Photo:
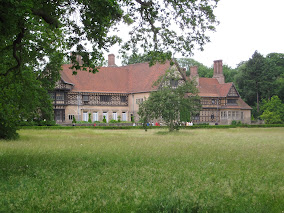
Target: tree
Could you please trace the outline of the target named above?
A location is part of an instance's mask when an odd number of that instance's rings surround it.
[[[254,117],[258,117],[261,114],[260,109],[260,100],[263,99],[269,100],[273,95],[278,95],[282,100],[283,94],[283,82],[282,78],[284,71],[284,54],[273,53],[269,54],[265,57],[256,51],[253,55],[251,59],[246,62],[241,63],[238,67],[235,77],[235,82],[241,96],[249,105],[253,107],[253,113]]]
[[[186,75],[189,76],[190,74],[190,67],[195,66],[199,67],[198,68],[198,71],[199,77],[203,77],[212,78],[213,76],[213,68],[209,68],[201,63],[193,59],[189,58],[179,58],[177,60],[181,67],[187,68],[186,69]]]
[[[154,85],[159,85],[159,90],[155,91],[150,94],[149,98],[140,104],[138,113],[146,129],[146,123],[147,123],[154,119],[162,119],[165,124],[169,127],[169,131],[173,131],[175,128],[178,129],[180,122],[189,120],[188,114],[191,116],[199,112],[201,106],[199,100],[198,91],[193,81],[184,81],[182,85],[175,86],[170,82],[177,82],[179,79],[179,77],[175,75],[174,71],[170,69],[167,73],[154,83]]]
[[[265,123],[270,124],[284,123],[284,105],[278,97],[279,96],[272,96],[270,100],[265,100],[265,98],[262,102],[261,110],[263,111],[262,115],[259,117],[264,120],[265,120]]]
[[[8,98],[0,99],[1,106],[8,106],[10,102],[12,107],[0,110],[0,118],[5,118],[5,125],[1,122],[1,130],[9,126],[15,136],[18,119],[24,119],[18,109],[21,105],[20,100],[25,100],[26,96],[18,97],[20,93],[15,88],[29,89],[29,87],[22,87],[20,81],[16,80],[20,76],[27,75],[30,83],[39,90],[41,88],[45,89],[45,96],[47,96],[47,90],[52,88],[59,77],[60,68],[64,54],[72,63],[72,67],[78,70],[85,70],[88,66],[91,72],[96,73],[103,60],[103,52],[116,43],[123,45],[122,54],[126,55],[131,50],[135,51],[139,48],[153,56],[150,62],[151,65],[160,60],[170,59],[173,52],[178,51],[185,55],[190,55],[197,44],[202,49],[204,44],[210,40],[205,32],[214,30],[217,23],[213,10],[219,0],[181,1],[164,0],[162,4],[159,0],[76,0],[24,0],[20,1],[8,0],[0,0],[0,57],[1,61],[0,72],[0,82],[12,82],[12,85],[1,84],[0,89],[4,92],[3,97],[14,96],[7,103]],[[131,27],[129,40],[123,43],[121,38],[115,35],[111,35],[110,31],[116,31],[120,23],[126,23]],[[30,108],[35,112],[44,111],[41,104],[36,101],[40,105]],[[82,65],[76,60],[77,54],[82,56]],[[89,42],[92,46],[91,51],[87,48]],[[0,138],[7,138],[6,134],[1,134]],[[66,54],[72,50],[72,55]],[[24,94],[30,94],[25,89]],[[28,110],[30,107],[23,107]],[[13,85],[17,83],[21,85]]]

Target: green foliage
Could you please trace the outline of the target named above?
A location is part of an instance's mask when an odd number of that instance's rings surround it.
[[[108,122],[110,123],[118,123],[118,121],[113,119]]]
[[[103,123],[107,123],[106,116],[103,116],[103,120],[102,121]]]
[[[199,77],[203,77],[212,78],[213,76],[213,68],[209,68],[201,63],[193,59],[189,58],[180,58],[176,60],[179,63],[180,67],[186,68],[186,75],[189,76],[190,74],[190,67],[195,66],[199,67],[198,68],[198,71]]]
[[[241,121],[238,121],[234,120],[231,122],[231,125],[235,126],[239,125],[237,126],[242,125]]]
[[[284,70],[284,54],[277,53],[273,53],[269,54],[265,57],[256,51],[253,55],[251,59],[246,62],[241,63],[237,69],[237,73],[235,77],[235,82],[239,92],[241,96],[248,104],[254,108],[253,115],[256,119],[261,114],[260,107],[260,99],[270,99],[274,95],[278,95],[283,102],[284,86],[283,82]]]
[[[89,113],[88,116],[88,123],[92,123],[91,117],[91,113]]]
[[[271,100],[267,100],[263,99],[262,102],[261,109],[263,112],[260,118],[264,120],[266,124],[275,124],[284,123],[284,105],[278,97],[279,96],[275,96],[271,97]]]
[[[73,116],[72,123],[77,123],[75,116]]]
[[[199,98],[197,95],[197,89],[195,85],[192,81],[188,82],[188,81],[183,82],[183,84],[176,87],[173,87],[170,82],[172,80],[178,80],[181,76],[175,76],[175,69],[170,70],[155,83],[155,85],[159,85],[159,89],[151,93],[148,99],[140,104],[138,113],[142,122],[143,122],[145,129],[147,128],[146,122],[147,123],[154,119],[162,119],[164,123],[168,126],[170,131],[172,131],[179,128],[179,125],[181,121],[181,112],[183,113],[182,117],[183,119],[185,114],[191,114],[199,112],[200,108]]]
[[[120,124],[121,120],[121,116],[118,116],[118,121]]]

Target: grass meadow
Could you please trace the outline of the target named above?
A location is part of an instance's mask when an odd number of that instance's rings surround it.
[[[15,141],[0,141],[0,212],[247,212],[284,212],[284,128],[258,128],[208,129],[181,130],[170,134],[165,130],[153,129],[146,132],[142,130],[110,130],[80,129],[39,130],[19,130],[20,139]]]

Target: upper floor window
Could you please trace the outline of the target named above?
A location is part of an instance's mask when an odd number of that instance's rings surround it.
[[[126,96],[120,96],[121,103],[122,102],[126,102]]]
[[[227,104],[230,105],[236,105],[237,103],[237,99],[227,99]]]
[[[172,79],[170,81],[170,86],[173,87],[177,87],[178,85],[178,80]]]
[[[111,100],[111,96],[107,95],[100,95],[100,101],[103,102],[110,102]]]
[[[54,92],[50,93],[49,93],[51,100],[55,100],[55,96]]]
[[[83,95],[82,97],[84,102],[88,102],[89,100],[89,95]]]
[[[136,104],[139,104],[143,102],[143,98],[138,98],[140,99],[136,99]]]
[[[56,92],[56,100],[64,100],[64,92]]]

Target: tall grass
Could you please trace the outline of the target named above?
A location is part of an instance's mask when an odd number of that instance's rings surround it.
[[[183,130],[179,132],[169,133],[165,130],[150,130],[146,133],[142,130],[96,130],[92,129],[44,130],[20,130],[20,140],[14,141],[0,141],[0,212],[284,212],[284,128],[235,129],[209,129]]]

